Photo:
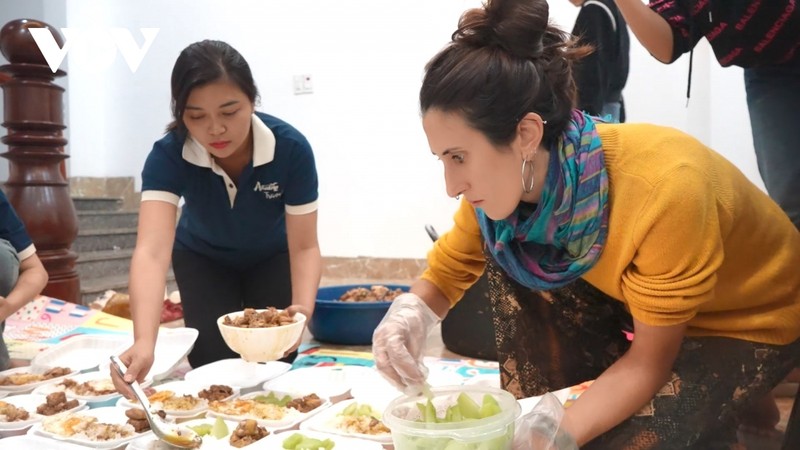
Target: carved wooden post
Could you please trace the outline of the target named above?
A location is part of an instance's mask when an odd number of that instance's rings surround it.
[[[9,177],[4,187],[7,197],[25,224],[28,232],[49,275],[49,283],[42,294],[74,303],[81,303],[79,278],[75,269],[76,253],[69,249],[77,235],[77,217],[63,169],[63,162],[68,156],[63,152],[67,141],[62,134],[64,128],[62,96],[65,90],[54,83],[55,78],[66,75],[65,71],[52,72],[27,28],[48,28],[61,48],[64,41],[58,30],[43,22],[27,19],[19,19],[7,23],[0,31],[0,52],[11,63],[0,67],[0,71],[10,77],[2,86],[4,106],[4,121],[2,125],[8,129],[8,135],[1,138],[8,147],[8,152],[1,155],[9,160]]]

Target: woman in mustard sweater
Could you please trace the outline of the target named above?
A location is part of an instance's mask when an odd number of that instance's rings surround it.
[[[548,6],[545,0],[489,0],[484,7],[465,12],[451,43],[428,63],[420,94],[423,124],[432,153],[443,162],[448,196],[463,197],[453,229],[437,241],[428,258],[429,267],[408,293],[396,299],[374,335],[373,348],[378,370],[400,388],[418,388],[425,382],[420,352],[428,332],[484,271],[488,271],[502,386],[519,398],[543,394],[595,378],[594,384],[564,413],[555,448],[625,449],[630,448],[728,448],[736,441],[736,414],[771,389],[800,361],[800,234],[780,208],[725,159],[690,136],[673,129],[646,124],[604,125],[572,108],[574,93],[570,64],[587,50],[576,46],[569,36],[548,24]],[[532,448],[533,429],[522,427],[515,448]],[[633,330],[635,338],[629,343],[622,330]]]

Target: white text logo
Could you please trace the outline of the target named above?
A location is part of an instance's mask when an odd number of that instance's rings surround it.
[[[64,38],[64,46],[60,47],[49,30],[45,28],[29,28],[31,34],[49,66],[52,72],[56,72],[67,54],[71,52],[77,63],[98,70],[107,69],[115,60],[118,49],[132,72],[136,71],[159,31],[159,28],[140,28],[139,30],[144,39],[143,46],[139,46],[129,30],[124,28],[94,29],[60,28]]]
[[[278,182],[273,182],[266,184],[262,184],[257,181],[254,187],[254,191],[264,193],[266,199],[273,199],[279,198],[283,195],[279,190],[280,188]]]

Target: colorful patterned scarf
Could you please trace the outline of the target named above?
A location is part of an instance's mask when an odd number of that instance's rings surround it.
[[[510,277],[527,287],[538,290],[547,290],[563,286],[577,279],[595,264],[601,253],[607,237],[608,219],[608,179],[601,142],[592,118],[575,109],[565,131],[557,141],[555,151],[551,151],[550,162],[540,203],[529,217],[518,208],[506,219],[496,221],[489,219],[481,209],[476,209],[481,230],[490,251],[498,263]]]

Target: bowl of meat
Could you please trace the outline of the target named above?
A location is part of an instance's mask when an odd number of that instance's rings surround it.
[[[278,360],[300,340],[305,326],[306,318],[302,313],[296,313],[291,317],[288,312],[272,307],[265,309],[252,309],[248,308],[242,311],[226,314],[218,318],[217,323],[225,343],[245,360],[251,362],[266,362]]]
[[[309,321],[309,330],[316,340],[329,343],[345,345],[371,345],[373,332],[386,313],[393,299],[410,289],[408,285],[338,285],[319,288],[314,313]]]

